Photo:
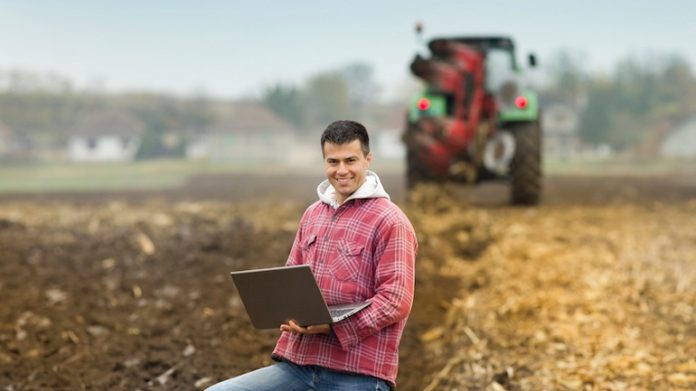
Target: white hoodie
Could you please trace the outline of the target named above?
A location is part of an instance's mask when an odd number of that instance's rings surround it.
[[[390,199],[390,197],[385,190],[382,185],[377,174],[367,169],[364,183],[343,202],[353,199],[378,198],[385,198]],[[317,193],[321,201],[336,209],[340,206],[336,198],[335,188],[331,185],[328,179],[320,183],[317,188]]]

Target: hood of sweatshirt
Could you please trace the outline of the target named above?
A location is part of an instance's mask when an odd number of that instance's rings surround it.
[[[385,198],[390,199],[390,197],[383,187],[377,174],[372,171],[368,170],[366,172],[365,182],[352,194],[343,202],[354,199],[377,198]],[[336,209],[340,206],[336,198],[336,192],[334,188],[327,179],[320,183],[317,188],[317,193],[320,200]]]

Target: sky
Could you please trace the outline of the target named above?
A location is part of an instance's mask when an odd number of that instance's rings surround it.
[[[516,41],[519,60],[531,51],[536,54],[543,69],[544,61],[563,49],[574,53],[589,71],[610,72],[617,60],[631,56],[647,58],[677,53],[696,67],[696,1],[683,0],[487,1],[400,1],[358,0],[339,2],[305,0],[231,1],[124,0],[116,1],[90,0],[53,2],[30,0],[0,0],[0,72],[18,69],[44,74],[54,73],[69,78],[79,87],[98,86],[108,91],[145,90],[183,95],[202,94],[226,99],[259,96],[262,90],[278,82],[300,85],[311,75],[340,68],[351,63],[371,64],[384,96],[392,95],[410,81],[408,66],[415,53],[425,51],[414,33],[415,22],[423,22],[425,40],[436,36],[509,35]]]

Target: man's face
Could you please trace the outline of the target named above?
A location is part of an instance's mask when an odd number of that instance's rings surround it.
[[[364,182],[367,170],[372,159],[371,153],[363,156],[360,140],[357,139],[350,142],[342,144],[337,144],[326,142],[323,147],[324,161],[328,180],[335,189],[337,201],[341,204]]]

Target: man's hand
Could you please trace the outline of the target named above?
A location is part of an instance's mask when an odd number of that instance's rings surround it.
[[[306,327],[302,327],[293,320],[289,320],[288,323],[283,324],[279,327],[281,331],[289,332],[299,334],[331,334],[331,328],[330,324],[311,325]]]

